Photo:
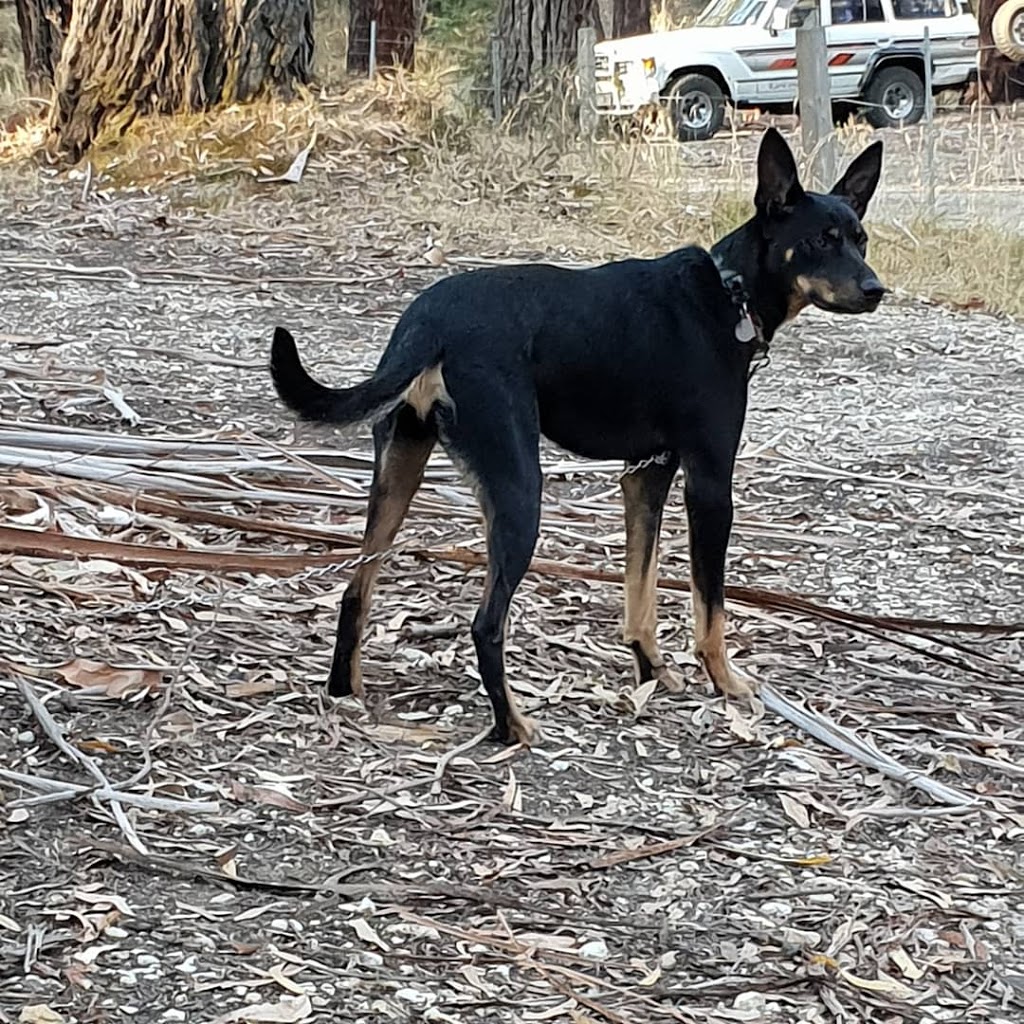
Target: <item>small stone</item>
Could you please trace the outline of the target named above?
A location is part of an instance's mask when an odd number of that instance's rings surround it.
[[[16,739],[19,744],[28,745],[34,743],[36,739],[34,732],[31,730],[25,730],[18,733]]]
[[[762,1014],[766,1007],[766,999],[762,993],[754,991],[749,991],[740,993],[735,997],[733,1005],[734,1009],[748,1012],[752,1011]]]
[[[182,973],[193,974],[197,971],[197,959],[194,954],[187,957],[182,963],[175,965],[176,969]]]
[[[428,1007],[435,1001],[436,997],[431,993],[419,989],[407,988],[399,988],[394,992],[395,997],[420,1009],[424,1009]]]
[[[381,967],[384,962],[382,956],[374,952],[366,950],[353,951],[352,959],[354,963],[360,966],[375,968]]]
[[[140,953],[136,958],[137,964],[141,967],[146,967],[159,966],[160,962],[160,958],[152,954],[146,953]],[[108,928],[108,935],[110,931]]]
[[[605,960],[609,955],[609,951],[605,942],[599,938],[586,943],[579,948],[580,955],[586,958],[596,960]]]
[[[126,930],[116,926],[110,926],[106,928],[104,933],[107,937],[120,940],[128,937],[128,933]]]
[[[176,1022],[185,1021],[187,1018],[184,1011],[176,1009],[169,1009],[164,1012],[161,1017],[161,1020],[172,1022]]]

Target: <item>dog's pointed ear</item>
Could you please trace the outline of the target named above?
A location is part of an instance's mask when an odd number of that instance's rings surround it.
[[[880,177],[883,145],[880,140],[875,142],[858,155],[848,168],[843,176],[831,190],[831,194],[846,200],[860,218],[864,217],[869,203],[877,187]]]
[[[782,212],[794,206],[805,193],[799,181],[797,166],[790,148],[776,128],[769,128],[762,138],[758,156],[758,177],[755,204],[759,212],[770,214]]]

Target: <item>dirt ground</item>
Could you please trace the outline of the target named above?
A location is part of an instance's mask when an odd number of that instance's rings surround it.
[[[265,365],[273,325],[292,328],[309,365],[332,383],[355,379],[372,366],[400,309],[426,283],[484,261],[537,255],[527,236],[487,253],[450,238],[446,263],[425,260],[424,225],[364,211],[358,174],[336,174],[328,212],[275,193],[240,213],[190,212],[162,197],[84,193],[80,184],[7,192],[0,229],[0,529],[0,1006],[0,1021],[54,1021],[825,1022],[1010,1024],[1024,1019],[1024,713],[1021,626],[1024,614],[1024,326],[897,298],[873,316],[849,320],[810,311],[775,340],[770,365],[756,376],[736,484],[737,516],[728,581],[769,592],[732,601],[731,647],[746,670],[867,746],[862,764],[772,713],[739,716],[712,692],[687,653],[690,634],[684,520],[678,486],[667,514],[660,636],[691,684],[680,696],[636,686],[621,643],[620,586],[582,570],[621,571],[623,547],[615,467],[548,451],[541,570],[528,576],[515,605],[508,662],[521,703],[545,728],[542,746],[504,750],[479,739],[489,713],[474,672],[468,625],[482,585],[481,538],[472,497],[443,459],[436,459],[395,556],[385,564],[364,654],[368,702],[332,702],[322,692],[345,569],[359,533],[368,478],[365,434],[298,428],[274,401]],[[1018,624],[1008,636],[967,631],[977,623]],[[64,750],[42,728],[48,720],[64,731]],[[816,602],[800,610],[773,594]],[[907,771],[881,770],[885,754]],[[938,800],[919,785],[947,786]]]

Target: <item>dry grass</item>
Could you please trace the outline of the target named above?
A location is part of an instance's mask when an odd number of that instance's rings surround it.
[[[474,105],[466,85],[472,53],[457,56],[426,46],[414,74],[399,72],[376,82],[340,80],[337,92],[288,103],[274,101],[174,119],[152,118],[137,122],[122,138],[103,138],[90,155],[96,182],[105,186],[163,188],[177,205],[213,212],[249,205],[259,178],[282,173],[316,133],[317,141],[302,185],[270,200],[283,208],[330,193],[336,173],[366,177],[360,200],[371,213],[422,225],[450,251],[471,255],[506,251],[508,238],[528,239],[537,253],[589,260],[658,253],[689,241],[707,246],[747,216],[757,132],[744,131],[705,146],[609,141],[585,145],[575,139],[570,101],[550,95],[543,129],[510,134],[495,128]],[[888,135],[886,177],[873,219],[873,259],[888,284],[906,292],[1024,316],[1024,280],[1013,270],[1024,262],[1024,239],[977,213],[970,199],[958,225],[921,213],[926,164],[921,132],[907,131]],[[939,122],[935,161],[937,189],[942,201],[958,202],[986,190],[1012,203],[1023,174],[1020,123],[983,113]],[[0,138],[0,160],[14,163],[27,157],[41,141],[41,126],[33,121]],[[851,124],[837,131],[843,161],[863,146],[873,133],[862,124]],[[325,230],[331,230],[331,210],[323,212]]]
[[[0,116],[7,116],[20,107],[25,93],[25,83],[20,42],[20,35],[14,6],[0,7]]]

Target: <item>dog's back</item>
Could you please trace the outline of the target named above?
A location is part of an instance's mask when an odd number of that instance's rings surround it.
[[[681,423],[716,405],[708,402],[708,390],[723,388],[723,402],[742,390],[744,359],[732,330],[738,315],[709,253],[697,247],[687,247],[653,260],[634,259],[578,270],[542,264],[495,268],[447,278],[423,292],[402,317],[377,371],[391,375],[399,365],[433,360],[446,376],[460,367],[484,362],[489,380],[481,380],[478,386],[499,389],[520,386],[526,370],[539,409],[541,432],[558,444],[584,456],[634,458],[650,452],[678,433]]]

